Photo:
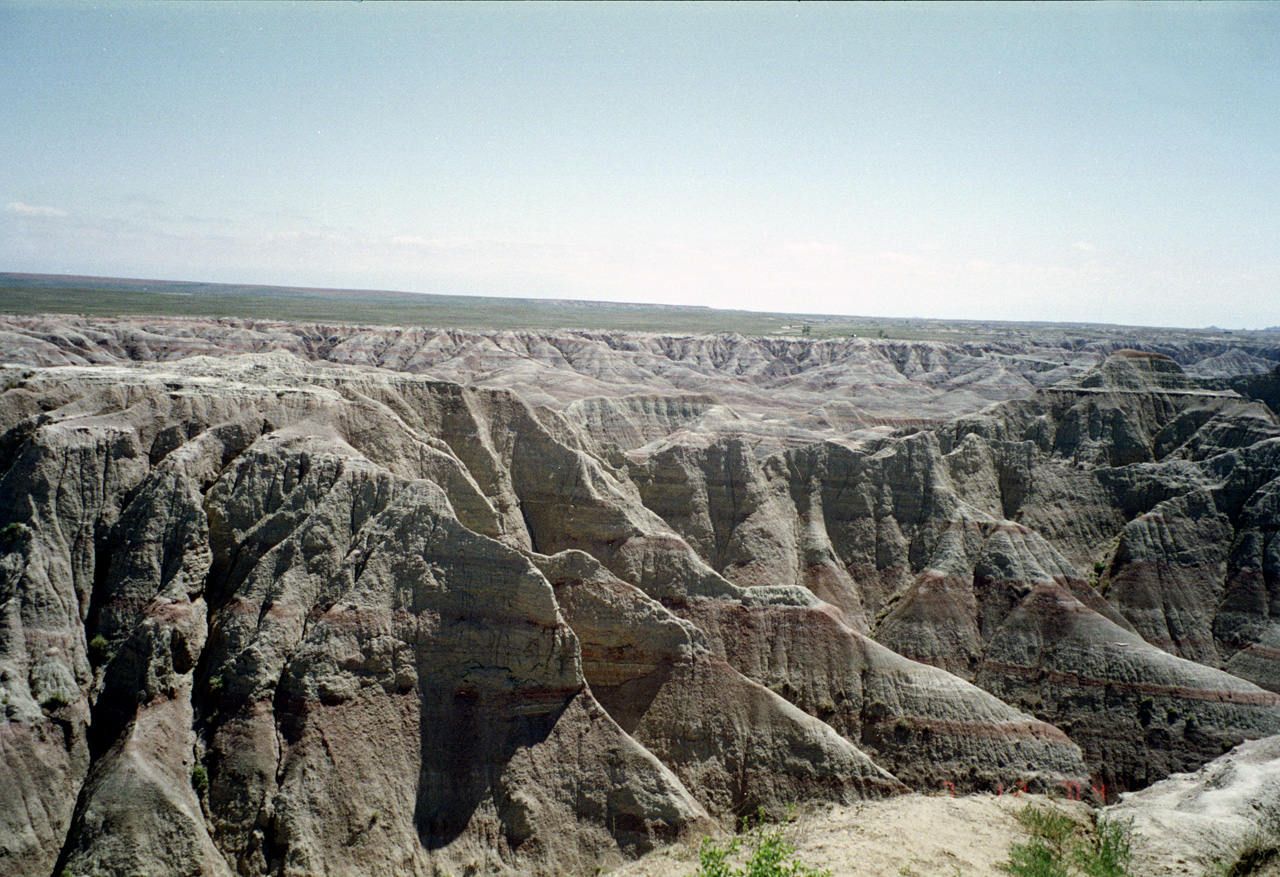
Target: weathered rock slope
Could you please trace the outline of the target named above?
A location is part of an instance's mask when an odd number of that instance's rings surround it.
[[[1141,791],[1125,795],[1122,801],[1108,811],[1111,818],[1132,821],[1136,868],[1143,875],[1185,875],[1193,877],[1208,873],[1223,872],[1275,875],[1280,868],[1280,736],[1250,742],[1193,772],[1174,775]]]
[[[936,426],[933,415],[896,431],[848,410],[815,426],[811,404],[842,372],[817,367],[782,376],[746,341],[575,336],[590,388],[626,386],[625,363],[664,361],[668,393],[609,393],[524,394],[373,367],[411,368],[427,342],[360,360],[315,352],[226,353],[208,339],[121,342],[122,331],[83,326],[79,337],[43,338],[24,362],[104,358],[107,364],[6,367],[0,403],[0,815],[0,865],[6,873],[307,874],[462,872],[586,873],[734,817],[814,799],[842,803],[919,788],[1131,789],[1202,764],[1243,740],[1280,732],[1280,541],[1276,540],[1280,425],[1267,405],[1201,383],[1161,355],[1125,351],[1064,373],[1052,387],[992,390],[1005,401]],[[534,336],[510,336],[522,345],[494,354],[506,376],[527,368],[536,383],[572,342],[533,352]],[[955,375],[962,356],[926,345],[903,353],[893,375]],[[735,375],[733,399],[680,384],[682,372]],[[734,403],[765,398],[771,413],[735,414]]]

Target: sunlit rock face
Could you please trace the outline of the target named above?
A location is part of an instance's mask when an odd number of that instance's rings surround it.
[[[280,874],[591,873],[683,835],[812,800],[843,802],[919,789],[1133,789],[1205,763],[1243,740],[1280,733],[1280,504],[1280,426],[1267,404],[1201,383],[1165,358],[1123,351],[1044,390],[990,391],[1018,397],[940,423],[935,413],[899,428],[835,403],[784,413],[842,373],[833,349],[611,335],[539,346],[493,338],[492,367],[548,375],[564,361],[620,388],[643,353],[654,375],[738,375],[734,400],[695,387],[591,396],[547,387],[541,397],[389,370],[421,364],[430,338],[401,336],[399,360],[358,334],[335,335],[320,363],[290,350],[228,354],[226,334],[189,357],[161,332],[124,340],[116,330],[44,336],[28,361],[101,359],[104,364],[6,368],[0,402],[0,861],[5,873]],[[905,382],[943,385],[981,352],[864,345]],[[768,414],[734,409],[738,400],[774,394]]]
[[[1191,877],[1227,868],[1243,860],[1247,868],[1261,861],[1254,873],[1265,873],[1274,868],[1273,844],[1280,818],[1280,738],[1275,736],[1249,742],[1191,772],[1177,774],[1125,797],[1108,815],[1132,823],[1133,870],[1138,873],[1160,873]]]

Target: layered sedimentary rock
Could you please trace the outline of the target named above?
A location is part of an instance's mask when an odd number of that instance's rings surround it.
[[[673,768],[689,788],[714,812],[748,815],[762,811],[778,817],[780,803],[818,798],[843,801],[903,791],[907,788],[828,724],[800,710],[775,693],[742,675],[709,648],[706,634],[636,588],[613,576],[587,553],[568,551],[539,561],[582,647],[584,672],[599,700],[624,729]],[[775,765],[790,761],[795,768],[781,773]]]
[[[0,674],[6,709],[0,733],[0,864],[7,873],[93,872],[241,874],[498,872],[587,873],[686,833],[813,799],[843,802],[915,788],[1134,788],[1205,762],[1243,740],[1280,732],[1277,492],[1280,426],[1266,405],[1195,381],[1169,359],[1122,352],[1079,378],[942,424],[887,430],[836,404],[821,415],[828,440],[802,443],[819,416],[782,438],[714,395],[646,394],[539,406],[515,393],[370,368],[339,368],[280,351],[135,365],[6,369],[0,408]],[[641,354],[679,351],[680,370],[745,375],[740,399],[839,375],[835,360],[779,370],[778,350],[645,339]],[[909,344],[885,354],[900,379],[945,385],[958,356]],[[604,376],[611,368],[596,337],[535,354]],[[126,346],[116,333],[44,340],[70,357]],[[504,347],[505,368],[534,353]],[[128,350],[159,350],[155,337]]]
[[[1095,781],[1113,790],[1141,786],[1176,770],[1189,770],[1247,737],[1276,732],[1275,643],[1269,570],[1276,515],[1271,505],[1280,437],[1274,413],[1233,393],[1200,389],[1168,358],[1123,351],[1077,382],[959,419],[944,428],[849,444],[824,443],[755,459],[732,440],[707,444],[675,440],[633,456],[630,471],[644,499],[731,581],[796,582],[842,610],[841,621],[908,658],[948,670],[1068,733],[1083,748]]]
[[[333,873],[395,869],[426,873],[439,866],[586,872],[710,821],[823,794],[841,800],[905,789],[849,741],[700,648],[639,725],[616,705],[633,738],[597,702],[584,675],[581,645],[533,558],[583,545],[628,579],[638,601],[658,606],[645,594],[737,596],[740,590],[715,574],[601,462],[554,439],[531,409],[512,396],[420,380],[354,379],[308,372],[288,355],[228,364],[229,373],[265,383],[207,378],[209,362],[187,362],[199,374],[39,373],[5,395],[5,636],[7,813],[13,814],[4,854],[17,873],[47,873],[53,866],[159,874],[175,867],[203,873]],[[711,707],[724,693],[737,719],[725,728]],[[765,598],[814,602],[795,588]]]
[[[464,509],[475,527],[520,542],[455,457],[415,437],[389,414],[377,437],[365,415],[377,406],[313,388],[289,395],[236,385],[211,394],[145,381],[93,387],[58,417],[38,416],[5,435],[19,444],[5,479],[7,510],[18,536],[7,555],[6,604],[18,617],[6,636],[7,673],[28,686],[9,690],[15,741],[5,766],[43,799],[25,812],[54,811],[47,824],[15,827],[17,836],[44,829],[22,853],[23,873],[47,873],[57,855],[68,868],[167,873],[177,864],[195,871],[318,873],[397,868],[426,873],[439,862],[585,870],[708,820],[674,775],[608,718],[585,685],[577,641],[561,617],[549,585],[521,552],[463,525],[454,508]],[[27,763],[44,757],[42,739],[62,725],[67,740],[60,758],[80,772],[43,785]],[[401,467],[436,479],[399,475],[355,450],[355,443]],[[136,840],[173,837],[162,849]],[[171,447],[172,429],[194,438]]]
[[[739,335],[677,335],[601,330],[513,331],[286,323],[272,320],[0,315],[0,361],[32,365],[103,365],[285,351],[305,360],[358,368],[373,367],[430,376],[467,385],[513,390],[530,403],[558,408],[589,433],[626,447],[640,437],[652,442],[680,428],[712,438],[733,434],[769,451],[883,427],[927,426],[1079,377],[1117,351],[1131,347],[1172,358],[1188,372],[1257,399],[1268,392],[1264,373],[1280,362],[1280,343],[1266,334],[1252,340],[1207,338],[1196,332],[1092,326],[980,326],[985,341],[950,342],[857,338],[746,337]]]

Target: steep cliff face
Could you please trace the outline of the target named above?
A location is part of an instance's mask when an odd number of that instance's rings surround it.
[[[707,648],[701,633],[656,601],[745,599],[642,503],[634,486],[608,465],[554,438],[533,410],[513,396],[424,380],[315,373],[287,354],[216,363],[190,359],[174,370],[40,371],[3,395],[5,773],[6,861],[18,873],[103,869],[144,873],[331,873],[450,868],[584,873],[721,818],[819,796],[843,801],[907,788],[836,730],[736,671]],[[646,658],[640,694],[598,655],[627,627]],[[807,591],[764,588],[751,599],[817,607]],[[672,630],[685,640],[662,651]]]
[[[1280,429],[1269,409],[1226,391],[1204,392],[1169,362],[1125,353],[1079,381],[933,427],[811,443],[756,441],[715,398],[682,396],[570,403],[561,414],[508,392],[371,369],[335,368],[280,351],[143,365],[9,369],[0,402],[0,742],[0,862],[6,873],[305,874],[461,872],[586,873],[715,822],[816,798],[843,802],[916,788],[1136,787],[1213,758],[1242,739],[1280,733],[1277,513]],[[936,351],[904,348],[892,359],[894,374],[928,378],[956,362]],[[704,365],[765,381],[781,367],[728,346]]]
[[[629,470],[644,500],[725,576],[736,583],[795,582],[842,610],[841,621],[907,658],[947,670],[1069,734],[1083,749],[1093,778],[1111,789],[1137,788],[1174,771],[1191,769],[1247,737],[1277,732],[1273,608],[1275,492],[1280,429],[1272,411],[1231,393],[1201,390],[1168,358],[1124,350],[1079,381],[959,419],[946,427],[853,444],[821,443],[756,460],[734,440],[695,444],[676,440],[633,454]],[[806,670],[795,669],[798,681],[778,676],[792,691],[806,691]],[[816,651],[807,644],[795,667],[805,667]]]

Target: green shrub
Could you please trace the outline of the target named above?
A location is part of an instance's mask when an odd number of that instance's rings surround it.
[[[42,702],[42,707],[46,710],[55,710],[67,706],[69,703],[65,696],[58,692],[56,692],[47,696]]]
[[[1095,833],[1089,844],[1076,847],[1075,856],[1080,870],[1090,877],[1125,877],[1132,859],[1131,841],[1132,825],[1131,820],[1115,820],[1098,817]]]
[[[1003,870],[1018,877],[1070,877],[1060,850],[1056,849],[1046,839],[1036,837],[1027,844],[1012,844],[1010,854],[1010,860],[1000,865]]]
[[[699,869],[690,877],[831,877],[831,871],[817,869],[795,860],[795,847],[784,838],[781,826],[768,826],[761,820],[743,836],[735,837],[724,845],[707,838],[703,839],[699,852]],[[731,867],[729,861],[745,846],[747,857],[742,868]]]
[[[35,373],[30,370],[25,369],[21,370],[6,367],[0,373],[0,392],[4,392],[21,386]]]
[[[740,838],[735,838],[725,844],[719,844],[708,837],[703,839],[699,849],[699,867],[693,877],[731,877],[735,873],[730,867],[728,859],[738,851],[740,844]]]
[[[1028,807],[1015,815],[1032,836],[1027,844],[1011,844],[1010,860],[1000,865],[1003,870],[1018,877],[1072,877],[1071,863],[1084,877],[1126,877],[1132,858],[1131,846],[1132,826],[1129,820],[1110,820],[1102,816],[1095,817],[1095,830],[1082,838],[1075,822],[1066,814],[1035,807]]]
[[[207,772],[202,765],[196,764],[192,770],[192,785],[196,792],[202,795],[207,789],[209,784]]]

